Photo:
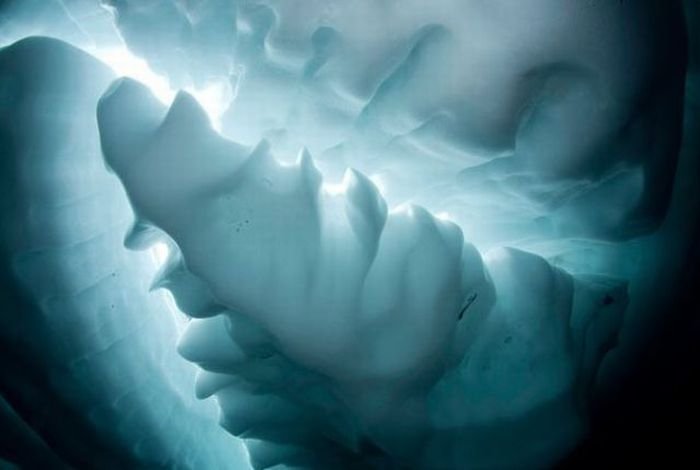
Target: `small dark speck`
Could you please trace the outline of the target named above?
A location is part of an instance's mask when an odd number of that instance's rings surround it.
[[[249,220],[246,219],[244,222],[247,224],[249,223]]]
[[[458,315],[458,321],[462,319],[463,318],[465,313],[477,298],[477,293],[472,293],[467,299],[464,305],[460,311]]]
[[[512,336],[509,336],[505,338],[504,341],[505,344],[510,344],[512,341]]]
[[[115,307],[115,305],[113,304],[111,304],[111,308],[114,309]]]
[[[604,298],[603,301],[603,305],[605,305],[605,306],[613,304],[615,300],[611,295],[607,294]]]
[[[116,277],[116,273],[114,272],[112,272],[111,275],[112,277]]]

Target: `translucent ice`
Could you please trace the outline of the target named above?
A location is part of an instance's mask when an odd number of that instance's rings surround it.
[[[309,152],[302,150],[295,164],[281,164],[273,157],[265,140],[251,148],[223,139],[211,127],[205,113],[191,96],[181,92],[167,111],[142,84],[126,79],[115,82],[100,100],[97,113],[103,151],[108,164],[121,179],[138,216],[136,227],[156,226],[173,246],[172,260],[155,282],[171,290],[179,306],[193,318],[180,342],[180,353],[205,369],[198,378],[198,395],[216,395],[222,410],[222,424],[232,433],[257,442],[249,447],[255,465],[331,462],[378,458],[436,468],[469,466],[540,465],[553,462],[576,442],[586,426],[586,397],[602,357],[615,339],[626,303],[625,283],[603,278],[574,278],[535,255],[512,249],[495,250],[482,257],[453,223],[437,218],[418,206],[403,206],[390,210],[372,182],[358,171],[347,170],[340,190],[325,186]],[[554,424],[559,431],[543,440],[534,438]]]
[[[380,1],[307,0],[291,2],[276,0],[210,0],[205,2],[137,1],[110,2],[127,45],[176,83],[219,82],[235,89],[229,109],[222,117],[222,131],[235,140],[250,146],[265,137],[283,156],[304,145],[314,154],[321,169],[340,173],[349,165],[369,175],[383,175],[386,196],[392,204],[412,199],[436,211],[447,202],[434,200],[449,191],[434,191],[435,184],[455,184],[459,197],[450,198],[450,213],[463,227],[474,223],[475,214],[486,242],[499,238],[582,236],[623,240],[658,227],[666,210],[680,142],[684,80],[684,44],[682,11],[677,2],[582,2],[572,5],[555,0],[495,1],[422,0]],[[512,221],[506,231],[502,219]],[[458,181],[453,176],[464,169]]]
[[[119,181],[107,172],[100,155],[99,138],[94,114],[98,98],[114,77],[109,69],[90,56],[60,41],[46,38],[28,38],[0,50],[0,131],[2,199],[0,203],[0,340],[2,344],[2,432],[0,451],[25,468],[137,468],[179,465],[195,468],[233,467],[246,461],[242,448],[212,423],[212,409],[191,399],[195,371],[174,353],[178,327],[162,296],[148,293],[147,286],[156,269],[149,253],[136,254],[123,248],[123,234],[134,217]]]
[[[0,51],[0,350],[0,460],[30,468],[101,467],[248,468],[238,436],[244,439],[253,467],[355,468],[404,466],[426,468],[539,468],[555,462],[585,434],[591,394],[613,390],[649,357],[648,338],[667,327],[683,329],[674,308],[696,260],[700,197],[698,181],[698,59],[691,59],[687,75],[682,3],[688,12],[689,38],[697,44],[693,2],[562,2],[558,0],[352,0],[0,0],[0,47],[33,33],[62,39],[148,86],[161,104],[139,83],[114,79],[108,68],[70,46],[47,39],[27,39]],[[616,354],[606,354],[617,338],[624,310],[625,321]],[[118,177],[105,171],[99,144]],[[652,382],[661,390],[668,384],[661,375]],[[213,424],[218,404],[222,429]]]

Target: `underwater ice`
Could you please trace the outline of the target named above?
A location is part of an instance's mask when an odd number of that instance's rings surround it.
[[[124,78],[114,83],[99,102],[97,114],[103,151],[108,164],[122,180],[138,218],[126,241],[141,245],[157,226],[171,239],[172,257],[154,283],[171,290],[179,307],[193,318],[181,339],[180,352],[206,370],[197,377],[199,396],[216,395],[222,410],[222,424],[236,436],[264,441],[251,451],[256,466],[321,459],[318,449],[337,447],[362,459],[361,446],[368,441],[385,459],[427,467],[459,467],[465,460],[476,467],[519,463],[536,466],[550,463],[571,446],[585,427],[586,396],[602,356],[616,336],[626,301],[625,284],[606,278],[574,278],[535,255],[512,249],[496,249],[482,257],[454,223],[437,218],[421,207],[408,205],[389,210],[379,191],[365,175],[348,169],[340,191],[325,186],[309,152],[302,150],[295,164],[281,164],[273,157],[265,140],[252,148],[223,139],[212,129],[205,113],[191,96],[181,92],[168,110],[141,84]],[[530,441],[555,421],[559,432],[542,443]]]
[[[175,89],[216,90],[217,112],[183,92],[166,106],[160,93],[130,79],[121,79],[94,58],[61,41],[32,37],[0,50],[0,141],[3,167],[0,235],[3,369],[0,403],[1,456],[28,468],[96,465],[102,468],[265,468],[280,464],[297,468],[384,468],[399,465],[424,468],[539,468],[556,463],[586,434],[592,394],[604,356],[617,340],[624,314],[627,327],[674,295],[675,260],[685,246],[664,223],[680,143],[684,66],[670,50],[683,47],[677,9],[652,2],[590,2],[572,7],[556,0],[518,2],[434,1],[124,0],[13,0],[0,4],[0,40],[4,45],[30,33],[59,37],[106,61],[129,48]],[[127,251],[167,244],[170,257],[157,274],[150,252]]]
[[[677,7],[646,2],[633,6],[612,2],[570,5],[557,0],[495,1],[488,2],[452,0],[352,1],[214,0],[182,3],[165,0],[109,1],[125,43],[180,88],[188,84],[216,83],[232,87],[233,101],[220,117],[222,133],[238,142],[252,146],[265,137],[284,159],[302,146],[308,148],[324,173],[339,179],[347,165],[383,180],[389,202],[394,205],[409,199],[456,217],[461,227],[474,228],[474,242],[497,245],[521,238],[591,237],[618,240],[648,232],[657,226],[666,209],[680,140],[684,70],[673,51],[682,47],[682,19]]]
[[[150,468],[176,465],[193,468],[224,468],[246,460],[242,447],[217,429],[213,404],[197,403],[191,395],[196,371],[178,358],[174,347],[179,328],[161,296],[147,291],[156,268],[149,254],[129,252],[123,245],[123,234],[134,217],[120,182],[107,172],[102,161],[94,112],[99,97],[114,78],[110,70],[91,56],[62,42],[45,38],[28,38],[0,50],[0,131],[2,200],[0,204],[0,284],[2,360],[2,455],[25,468]]]

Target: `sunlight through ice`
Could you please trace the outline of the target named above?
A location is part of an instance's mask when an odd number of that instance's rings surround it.
[[[187,325],[188,321],[188,317],[179,309],[171,292],[166,289],[160,289],[153,294],[161,295],[170,312],[177,329],[179,333],[182,333]],[[166,263],[170,253],[170,249],[166,243],[162,242],[158,242],[153,245],[149,251],[157,269],[159,269]]]
[[[150,251],[155,262],[159,269],[166,261],[168,257],[170,251],[166,243],[162,242],[159,242],[154,244]]]
[[[170,105],[178,91],[171,88],[167,79],[153,71],[145,61],[132,54],[124,47],[115,47],[111,48],[96,49],[88,51],[110,67],[117,75],[129,77],[146,85],[163,104]],[[215,130],[221,130],[220,118],[231,102],[231,90],[223,83],[213,83],[203,88],[187,87],[183,89],[194,96],[207,113]]]

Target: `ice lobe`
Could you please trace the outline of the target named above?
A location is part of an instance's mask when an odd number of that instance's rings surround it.
[[[296,162],[282,165],[272,155],[266,140],[250,148],[224,139],[214,132],[194,98],[181,92],[167,111],[141,84],[125,79],[115,82],[100,100],[97,115],[105,160],[122,180],[138,218],[134,227],[155,227],[172,241],[172,258],[155,283],[171,290],[179,306],[193,317],[179,343],[180,354],[204,368],[198,377],[196,394],[201,397],[216,395],[221,409],[221,423],[228,431],[246,439],[254,466],[264,468],[280,463],[314,468],[332,465],[410,464],[428,468],[475,468],[550,464],[571,448],[585,431],[587,398],[604,354],[614,342],[626,304],[626,284],[613,279],[573,277],[535,255],[512,249],[498,249],[482,257],[455,224],[437,218],[421,207],[406,205],[390,210],[372,182],[360,172],[348,169],[339,189],[325,186],[309,152],[302,149]]]
[[[476,285],[462,285],[464,266],[482,265],[476,250],[464,250],[462,233],[454,224],[437,219],[419,207],[406,207],[390,213],[373,184],[364,176],[350,169],[345,176],[342,195],[333,195],[321,188],[321,178],[308,153],[303,150],[297,162],[284,167],[273,158],[265,141],[250,150],[219,138],[205,122],[206,116],[191,96],[181,93],[161,121],[151,122],[160,115],[146,88],[126,79],[113,85],[101,101],[97,111],[107,163],[121,176],[139,216],[164,230],[177,243],[188,270],[208,286],[212,294],[225,308],[248,314],[273,334],[285,352],[306,366],[341,380],[358,381],[376,377],[433,374],[435,365],[443,363],[461,305]],[[387,353],[394,348],[413,352],[401,357]],[[128,109],[133,116],[124,123],[123,111]],[[142,135],[151,133],[154,137],[144,145]]]

